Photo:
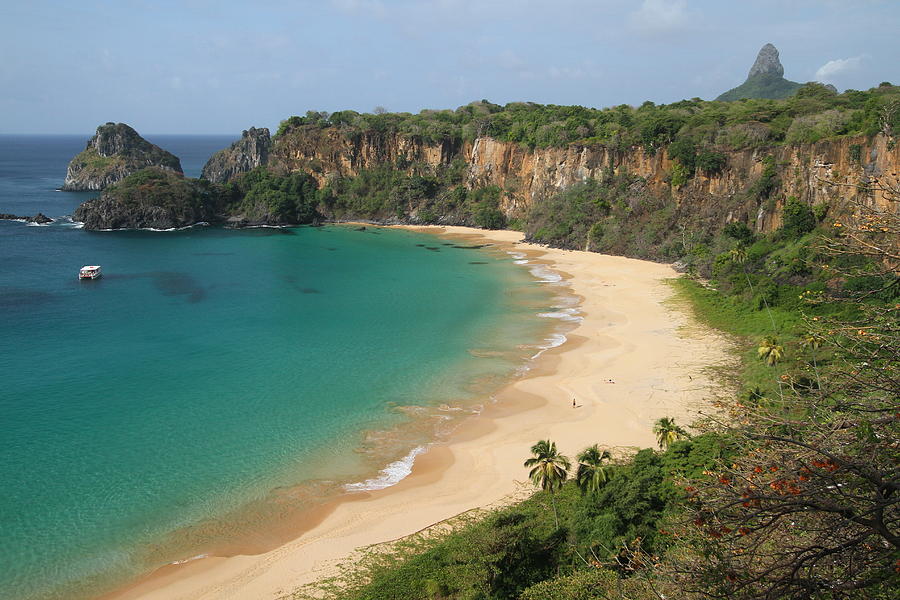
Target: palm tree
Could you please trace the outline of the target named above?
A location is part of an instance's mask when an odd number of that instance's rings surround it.
[[[748,284],[751,294],[754,294],[753,286],[746,268],[746,263],[748,259],[748,255],[746,249],[742,244],[738,244],[736,247],[729,251],[728,255],[728,259],[733,263],[741,266],[742,271]],[[776,327],[773,315],[767,301],[765,294],[760,296],[763,302],[772,325],[774,331]]]
[[[550,493],[557,527],[559,526],[554,494],[555,490],[561,488],[567,478],[571,463],[567,457],[558,453],[555,443],[549,440],[541,440],[531,447],[531,451],[534,456],[526,460],[522,466],[530,468],[529,477],[535,485]]]
[[[784,352],[783,346],[779,345],[777,339],[773,336],[768,336],[761,341],[757,351],[760,359],[765,361],[767,365],[774,366],[777,362],[783,358]]]
[[[674,418],[664,417],[656,421],[653,428],[653,433],[656,435],[659,447],[664,450],[668,448],[673,442],[688,438],[688,433],[681,427],[676,424]]]
[[[596,492],[607,479],[607,475],[603,462],[611,460],[611,455],[609,451],[605,450],[600,450],[597,444],[594,445],[585,449],[577,455],[578,465],[576,473],[576,482],[582,493],[591,492]]]
[[[736,246],[736,247],[729,251],[728,256],[729,260],[734,263],[742,265],[746,263],[747,258],[747,254],[746,249],[741,245]]]

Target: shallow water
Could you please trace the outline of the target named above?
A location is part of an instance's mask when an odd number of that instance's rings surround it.
[[[0,485],[0,598],[87,597],[162,564],[191,557],[283,515],[285,494],[305,494],[299,505],[340,490],[383,487],[406,475],[417,448],[425,447],[445,421],[434,406],[470,407],[484,401],[546,343],[549,330],[569,313],[555,306],[554,274],[536,268],[533,276],[497,249],[447,246],[432,236],[406,231],[341,227],[242,230],[197,228],[174,232],[86,232],[63,217],[91,194],[58,192],[68,158],[83,147],[86,137],[0,137],[0,212],[48,215],[58,220],[45,228],[0,220],[0,424]],[[228,145],[228,138],[150,139],[182,157],[186,173],[196,175],[209,152]],[[84,264],[102,264],[105,276],[96,281],[77,281],[77,269]]]

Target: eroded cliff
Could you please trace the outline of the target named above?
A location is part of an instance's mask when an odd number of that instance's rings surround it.
[[[508,218],[520,218],[531,207],[580,182],[603,177],[606,173],[626,173],[643,179],[643,189],[661,201],[692,213],[708,214],[724,223],[741,220],[762,234],[780,227],[782,206],[790,195],[809,205],[824,204],[839,213],[848,202],[860,198],[860,185],[872,177],[896,174],[900,169],[900,151],[886,135],[846,137],[804,145],[780,145],[762,149],[723,152],[724,164],[715,172],[700,170],[682,182],[673,177],[676,165],[665,148],[650,153],[641,147],[615,149],[600,145],[572,144],[562,148],[531,148],[482,136],[471,142],[428,143],[395,134],[367,133],[349,138],[338,129],[306,126],[275,139],[267,164],[274,172],[309,172],[323,188],[338,178],[353,178],[368,170],[386,166],[410,174],[434,173],[455,166],[464,168],[464,186],[470,190],[492,185],[501,188],[500,208]],[[774,175],[773,187],[764,194],[747,193],[761,178]],[[876,191],[875,200],[883,204],[884,198]]]

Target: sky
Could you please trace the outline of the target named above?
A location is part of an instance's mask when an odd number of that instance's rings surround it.
[[[695,97],[710,99],[743,82],[760,48],[769,41],[778,48],[787,79],[802,82],[819,80],[843,89],[868,89],[885,80],[900,84],[900,2],[893,0],[316,0],[180,0],[0,0],[0,133],[90,133],[105,121],[126,122],[141,133],[232,134],[252,126],[276,128],[281,120],[310,110],[371,112],[380,105],[390,111],[454,108],[482,98],[498,104],[521,101],[600,108],[619,104],[664,103]]]

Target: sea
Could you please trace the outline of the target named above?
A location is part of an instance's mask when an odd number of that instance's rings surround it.
[[[500,388],[526,373],[543,350],[561,343],[578,310],[553,271],[500,248],[413,231],[349,225],[235,230],[201,226],[175,231],[88,232],[70,218],[76,206],[97,194],[59,191],[69,159],[83,149],[89,136],[0,136],[0,213],[47,215],[55,220],[44,226],[0,220],[0,599],[94,598],[163,566],[235,552],[261,552],[285,541],[285,523],[301,522],[304,512],[336,497],[389,487],[409,474],[416,457],[444,439],[468,416],[480,411]],[[145,137],[180,157],[186,176],[197,176],[210,154],[229,145],[235,137],[158,135]],[[94,281],[77,280],[80,266],[101,264],[104,277]]]

